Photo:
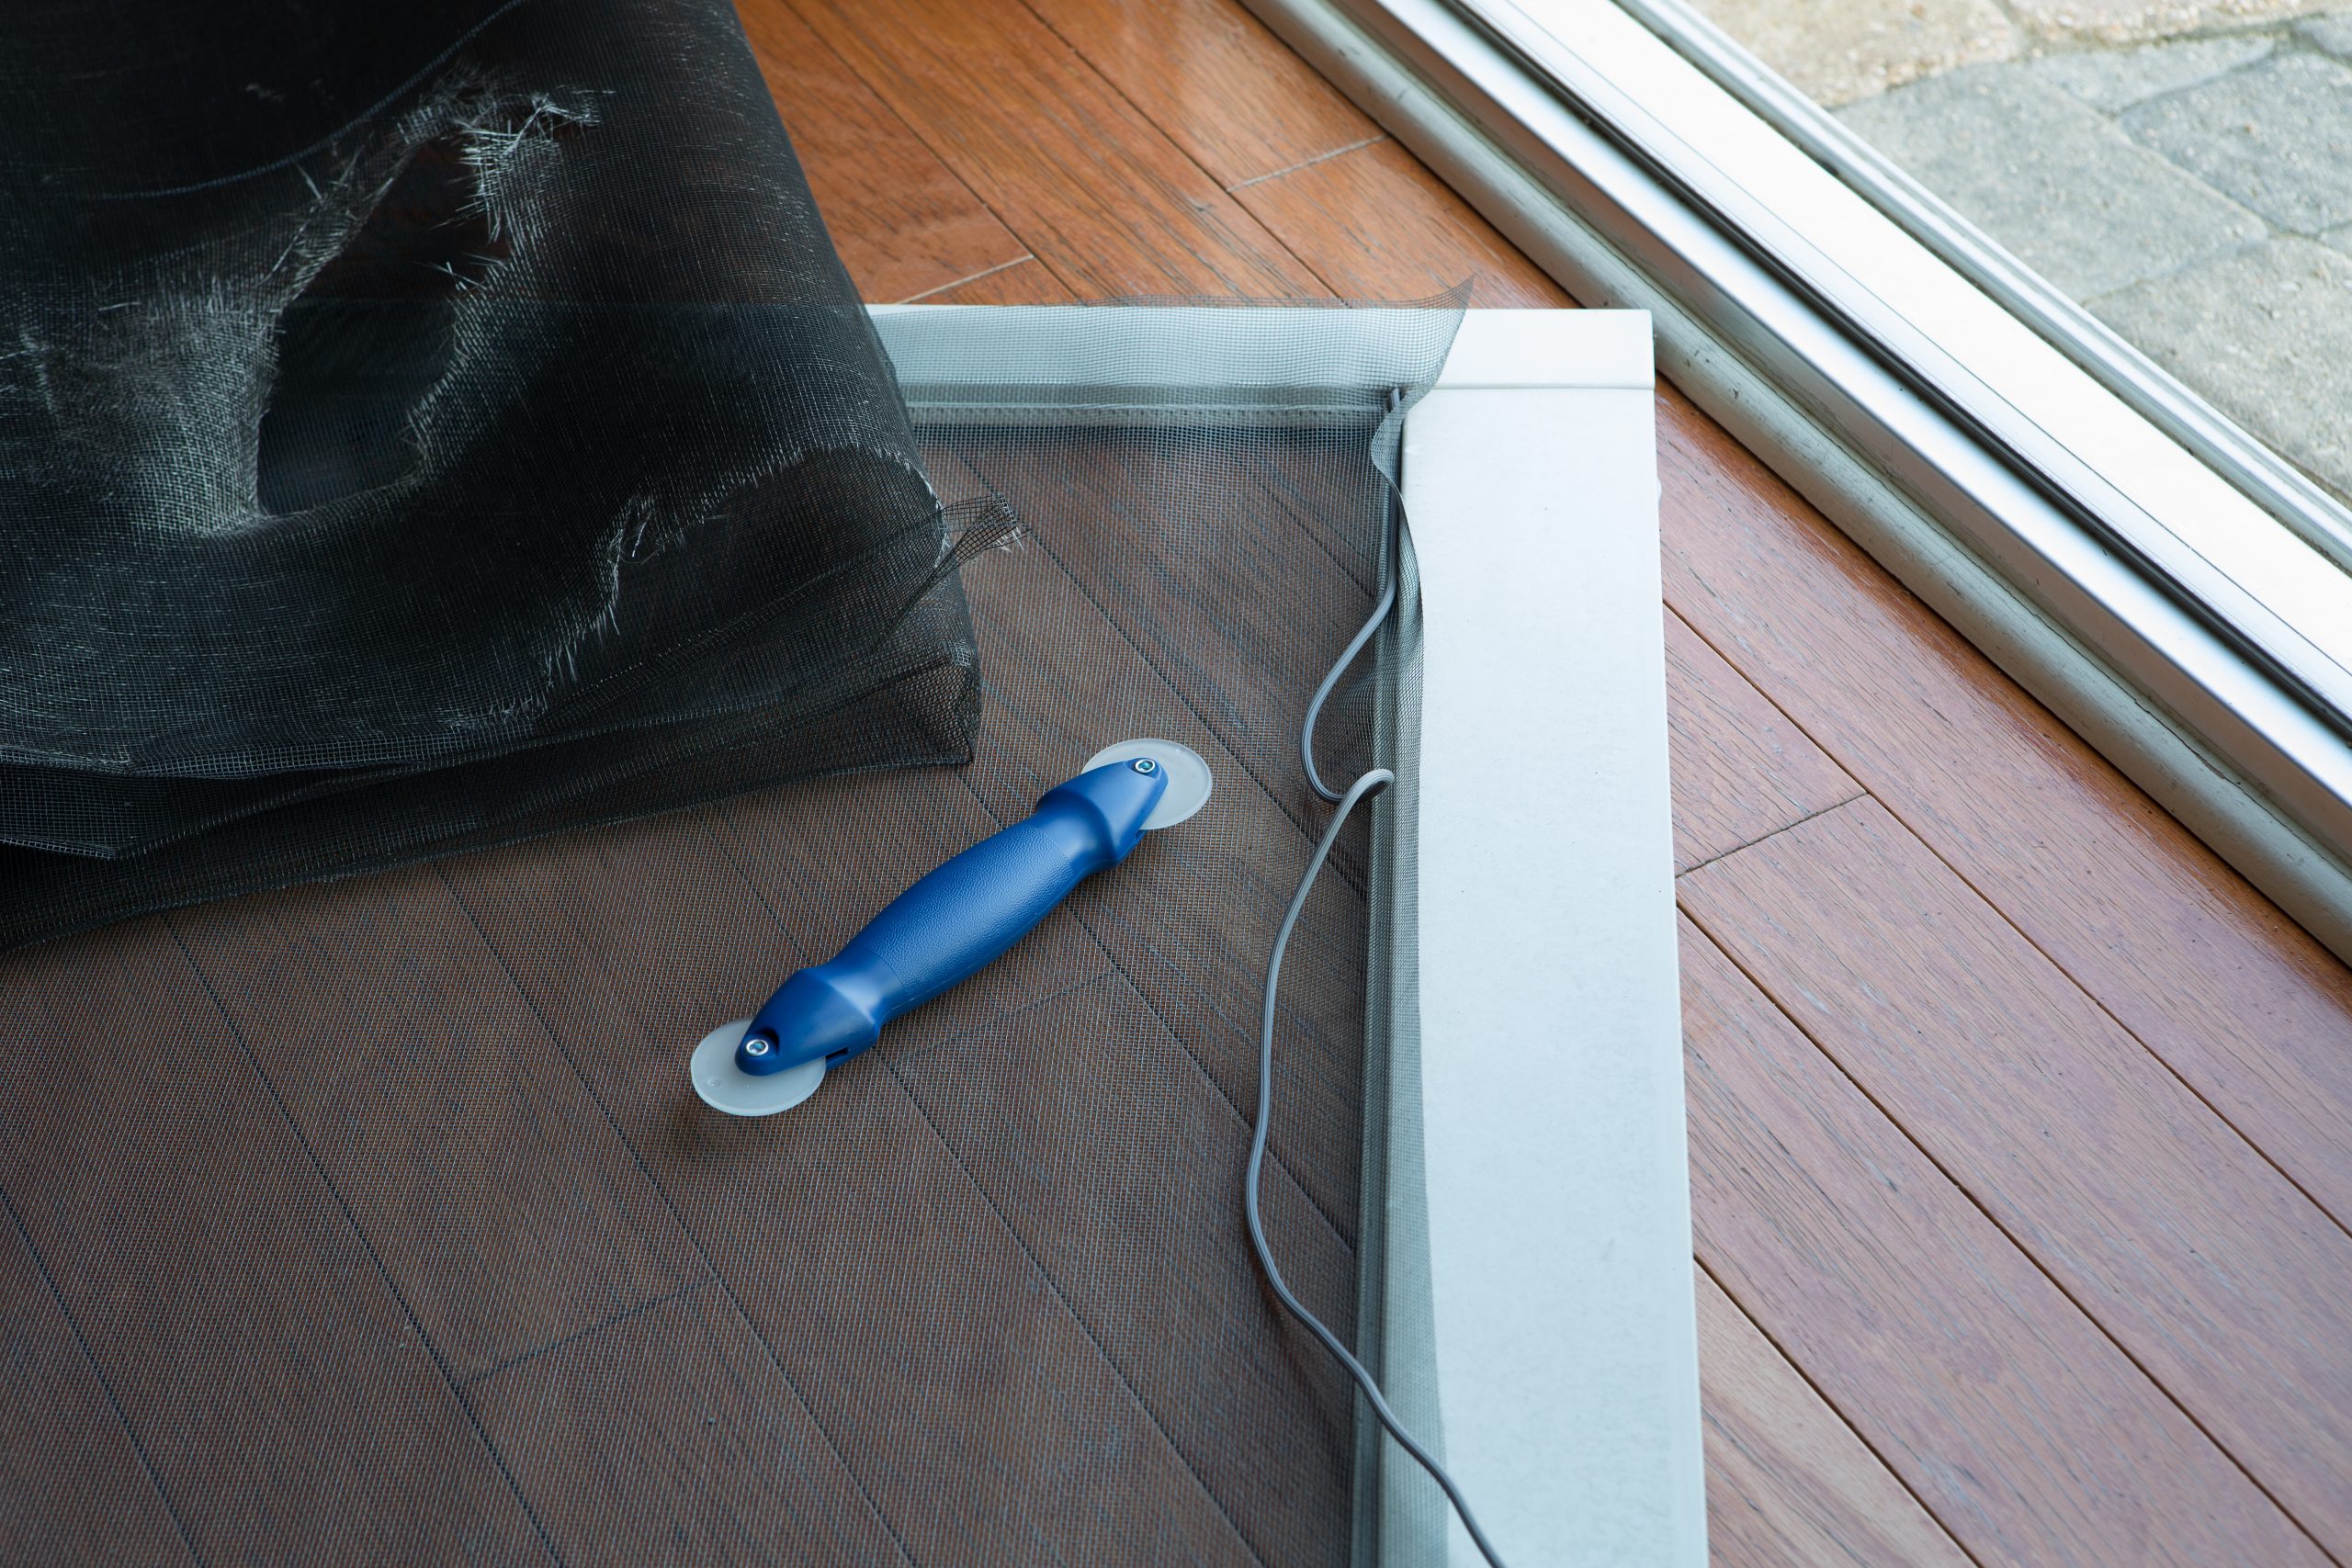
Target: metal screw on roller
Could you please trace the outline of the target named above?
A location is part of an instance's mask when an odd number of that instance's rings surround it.
[[[1184,821],[1208,801],[1213,786],[1213,777],[1205,761],[1191,749],[1166,739],[1138,739],[1106,747],[1087,761],[1082,773],[1115,762],[1151,763],[1150,771],[1167,778],[1165,792],[1142,826],[1148,833]]]

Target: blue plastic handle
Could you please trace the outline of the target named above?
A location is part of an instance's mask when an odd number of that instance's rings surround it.
[[[752,1075],[772,1074],[822,1057],[831,1066],[872,1045],[888,1021],[947,989],[999,957],[1047,914],[1087,875],[1124,860],[1140,840],[1143,823],[1167,789],[1166,770],[1148,757],[1097,767],[1047,791],[1031,817],[999,832],[935,868],[887,906],[829,962],[798,971],[786,980],[754,1016],[735,1053],[738,1068]]]

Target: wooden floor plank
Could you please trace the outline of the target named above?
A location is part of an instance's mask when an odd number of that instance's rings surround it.
[[[863,298],[873,300],[904,300],[951,286],[984,270],[1017,262],[1027,253],[1003,224],[782,0],[741,0],[737,9],[834,243]]]
[[[1271,175],[1379,138],[1380,129],[1234,0],[1028,0],[1029,7],[1226,189]]]
[[[1339,1565],[1348,1561],[1354,1400],[1338,1368],[1301,1333],[1268,1332],[1268,1302],[1240,1218],[1238,1197],[1250,1132],[1125,978],[1110,974],[892,1064],[928,1117],[1066,1294],[1075,1310],[1265,1563]],[[1270,1168],[1263,1185],[1268,1234],[1294,1286],[1343,1338],[1352,1338],[1354,1255],[1283,1170]]]
[[[1077,298],[1035,257],[1025,257],[1020,261],[978,274],[919,299],[922,303],[945,305],[1029,305],[1073,303]]]
[[[811,1487],[805,1477],[837,1467],[839,1462],[733,1303],[707,1281],[499,1371],[468,1391],[524,1488],[540,1499],[559,1551],[570,1568],[784,1564],[851,1568],[910,1562],[866,1499],[852,1487]]]
[[[1397,143],[1385,140],[1246,186],[1235,196],[1333,292],[1344,298],[1383,299],[1429,297],[1464,283],[1470,284],[1469,304],[1476,308],[1564,307],[1574,303],[1563,290]]]
[[[989,728],[967,775],[989,811],[1005,822],[1025,815],[1040,794],[1099,744],[1106,715],[1116,715],[1131,733],[1159,735],[1189,746],[1207,761],[1221,790],[1177,844],[1147,840],[1121,868],[1117,886],[1084,884],[1066,905],[1236,1107],[1253,1104],[1257,1082],[1256,1028],[1265,960],[1283,901],[1280,896],[1236,901],[1235,887],[1288,890],[1311,853],[1312,839],[1261,789],[1177,693],[1139,658],[1067,575],[1044,565],[1005,569],[974,594],[984,664],[995,672],[990,696],[1018,720]],[[1271,1147],[1344,1236],[1355,1236],[1360,1154],[1364,919],[1359,895],[1336,878],[1323,878],[1285,960],[1283,1049],[1277,1056],[1274,1092],[1283,1108]]]
[[[2271,1500],[1784,1016],[1708,937],[1684,922],[1682,964],[1695,1235],[1703,1265],[1978,1562],[2039,1564],[2317,1563],[2326,1560]]]
[[[1670,610],[1665,615],[1669,761],[1677,874],[1858,796],[1860,787]]]
[[[1276,298],[1319,294],[1315,279],[1229,196],[1031,13],[1015,4],[944,5],[929,0],[792,0],[799,14],[1059,278],[1083,295],[1190,294]]]
[[[0,1186],[202,1561],[232,1562],[301,1551],[333,1562],[548,1562],[539,1533],[387,1278],[162,920],[153,918],[7,955],[0,972]]]
[[[178,912],[170,920],[435,1350],[460,1384],[514,1358],[671,1294],[707,1273],[692,1247],[435,868],[423,865],[345,883],[303,886]]]
[[[1831,812],[1686,875],[1678,886],[1685,908],[1770,997],[2330,1551],[2352,1552],[2352,1241],[1875,802],[1867,799]]]
[[[1659,403],[1668,603],[1859,781],[2336,1218],[2352,1223],[2352,975],[1712,424],[1670,391]]]
[[[792,1117],[789,1128],[711,1116],[680,1097],[681,1021],[717,1018],[764,994],[791,965],[784,930],[696,820],[675,818],[597,830],[597,861],[585,865],[555,843],[521,846],[450,864],[452,881],[729,1287],[776,1365],[916,1562],[1031,1560],[1249,1562],[1247,1547],[964,1170],[883,1059],[854,1063],[827,1078],[822,1115]],[[811,820],[811,832],[839,834],[843,818]],[[953,774],[917,775],[954,790]]]
[[[28,1564],[88,1562],[196,1563],[188,1540],[45,1276],[11,1210],[0,1206],[0,1562]]]
[[[1702,1269],[1696,1283],[1708,1497],[1708,1539],[1712,1561],[1723,1568],[1964,1568],[1970,1560],[1860,1438]]]

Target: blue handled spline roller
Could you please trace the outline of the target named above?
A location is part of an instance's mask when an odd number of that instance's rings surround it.
[[[1125,859],[1144,833],[1183,822],[1207,803],[1214,781],[1205,761],[1181,743],[1136,739],[1100,750],[1078,775],[1046,792],[1032,814],[936,867],[887,906],[829,962],[794,973],[752,1018],[713,1029],[692,1054],[691,1075],[696,1094],[715,1110],[739,1116],[763,1116],[789,1109],[812,1094],[828,1070],[872,1045],[888,1021],[946,990],[1006,952],[1089,874]]]

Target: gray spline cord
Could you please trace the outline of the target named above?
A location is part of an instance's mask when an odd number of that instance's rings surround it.
[[[1403,1428],[1370,1372],[1290,1290],[1273,1258],[1264,1234],[1260,1210],[1260,1178],[1268,1145],[1272,1118],[1272,1057],[1280,971],[1288,942],[1318,874],[1358,802],[1396,782],[1392,771],[1375,766],[1360,776],[1342,793],[1331,791],[1319,777],[1314,759],[1314,734],[1321,708],[1337,682],[1389,615],[1396,600],[1396,558],[1401,547],[1401,504],[1393,499],[1376,607],[1319,684],[1308,706],[1301,731],[1301,759],[1309,784],[1323,798],[1337,802],[1337,808],[1314,852],[1280,924],[1268,960],[1261,1020],[1256,1114],[1245,1174],[1243,1203],[1247,1226],[1255,1256],[1281,1305],[1305,1326],[1350,1375],[1385,1430],[1440,1486],[1490,1568],[1505,1568],[1501,1559],[1477,1522],[1461,1491],[1443,1466]],[[1392,392],[1392,412],[1402,400]]]
[[[1389,616],[1397,598],[1397,558],[1402,547],[1401,455],[1399,470],[1391,491],[1380,558],[1380,579],[1375,604],[1368,616],[1322,678],[1306,708],[1300,731],[1300,752],[1304,771],[1312,789],[1325,801],[1340,802],[1342,794],[1329,787],[1319,774],[1315,757],[1314,739],[1321,710],[1340,679]],[[1401,392],[1392,389],[1387,403],[1392,416],[1402,407]]]
[[[1248,1230],[1257,1259],[1280,1303],[1309,1331],[1352,1378],[1385,1430],[1441,1487],[1490,1568],[1505,1568],[1499,1556],[1481,1529],[1462,1493],[1442,1464],[1403,1428],[1371,1374],[1289,1289],[1270,1250],[1261,1219],[1259,1187],[1271,1127],[1272,1047],[1280,968],[1286,944],[1317,874],[1349,815],[1361,799],[1395,781],[1389,770],[1374,768],[1358,778],[1347,790],[1311,859],[1282,921],[1270,956],[1261,1022],[1258,1106],[1245,1176],[1244,1208]]]

